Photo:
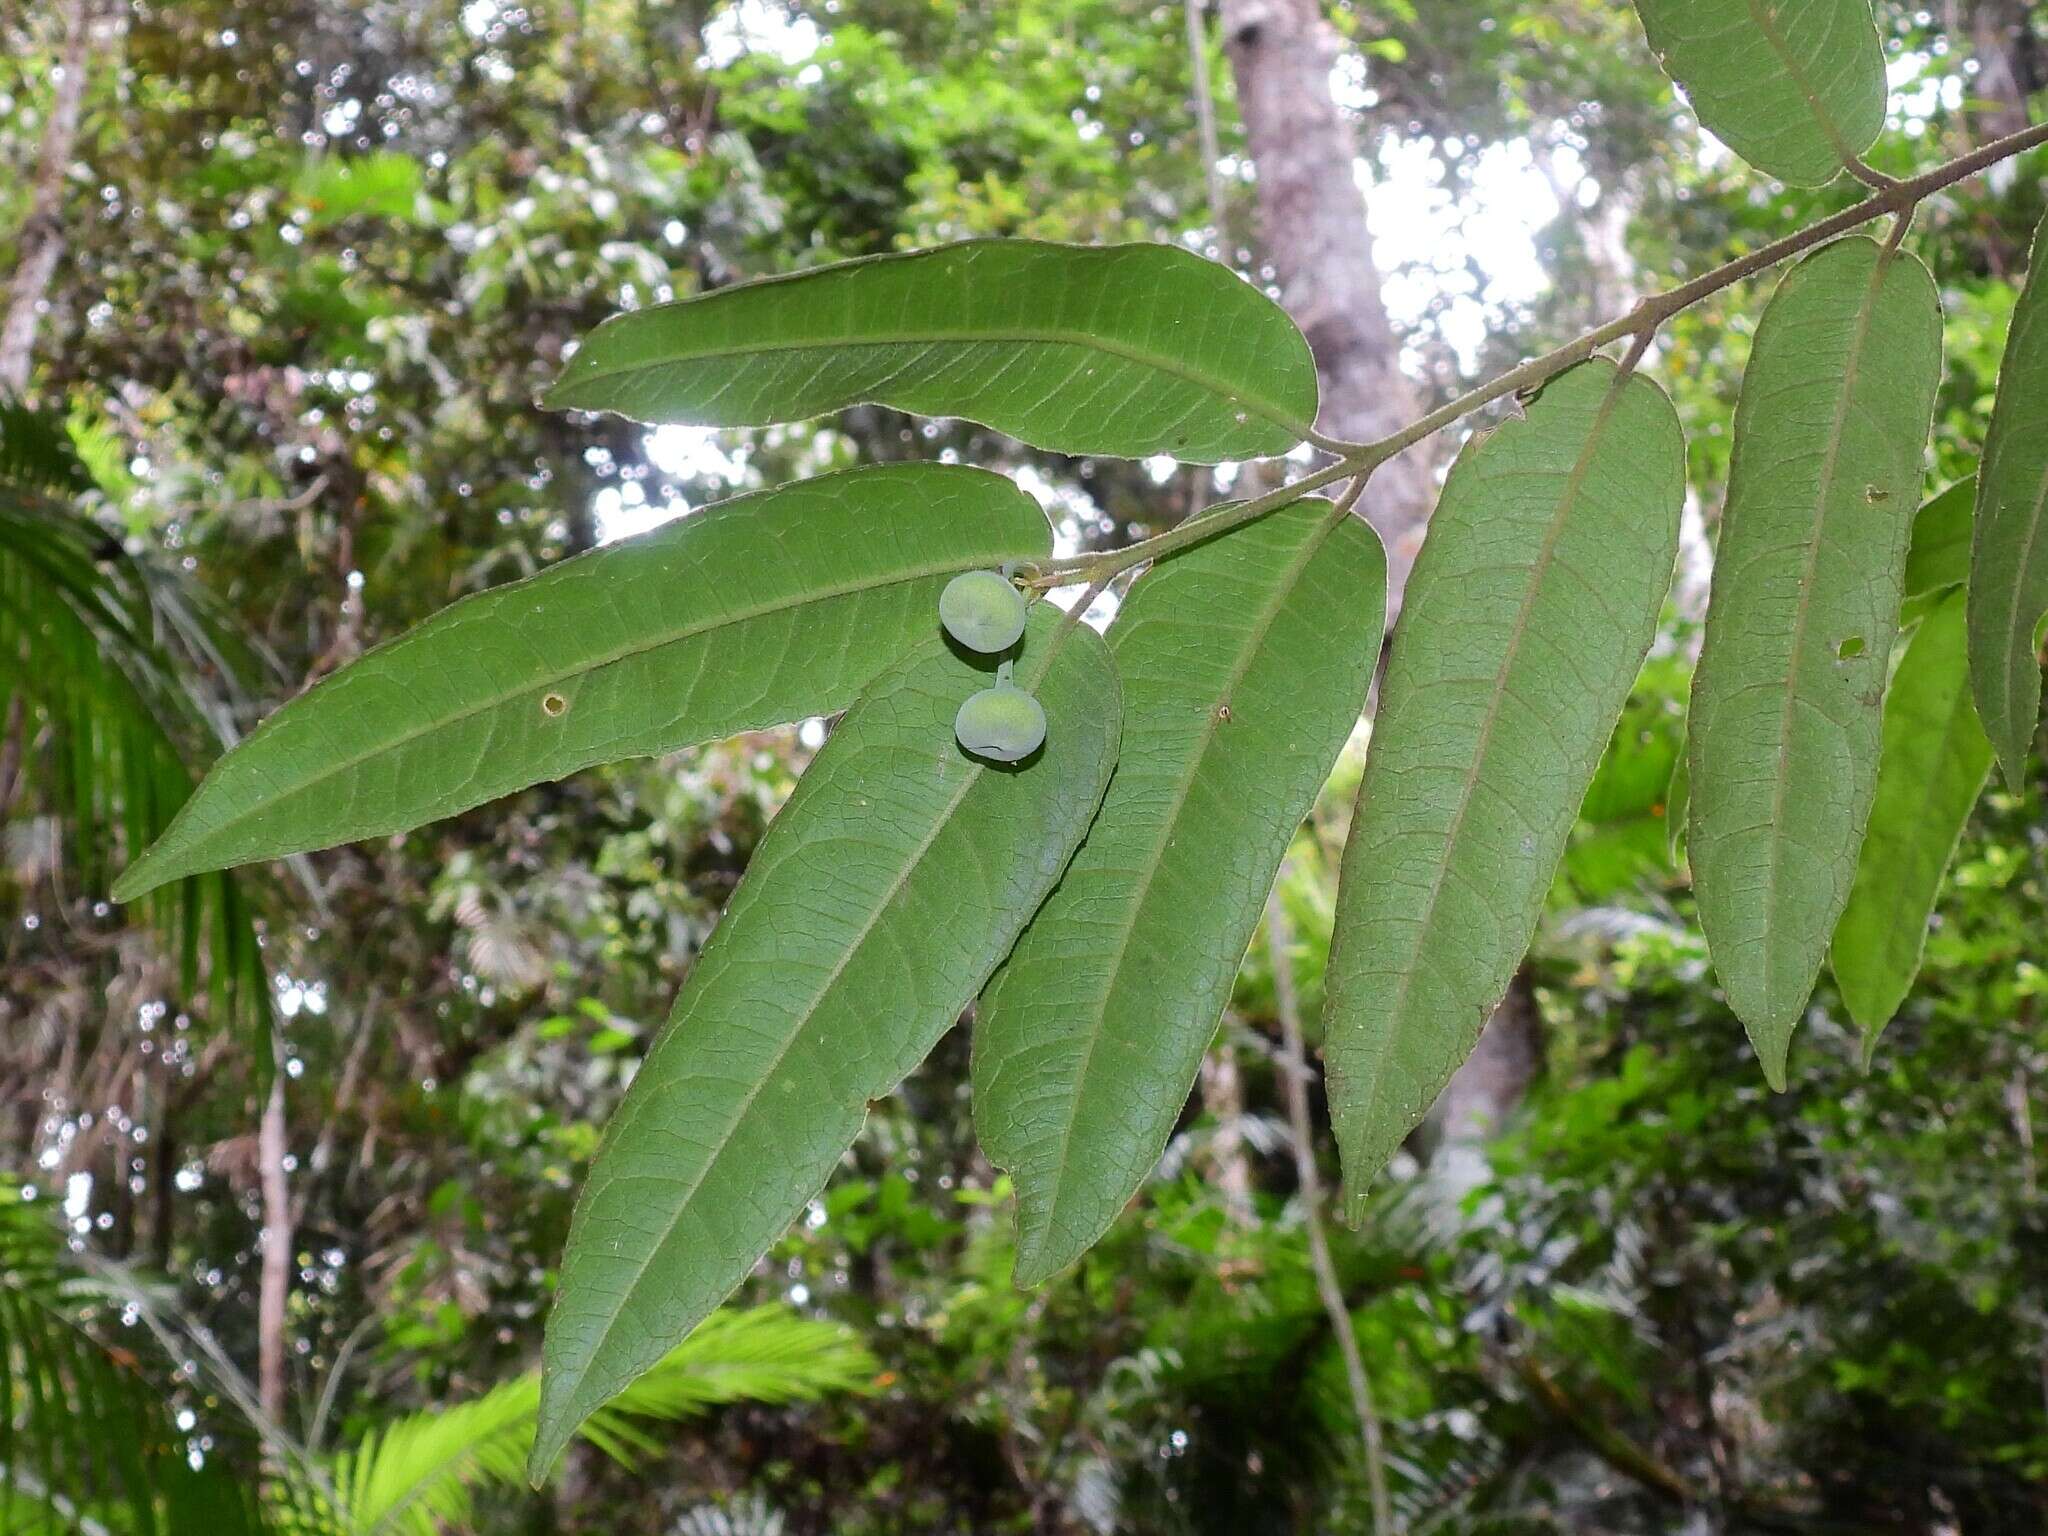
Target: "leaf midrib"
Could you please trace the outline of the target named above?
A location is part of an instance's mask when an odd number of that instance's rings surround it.
[[[1440,861],[1414,931],[1418,938],[1407,948],[1408,962],[1400,969],[1397,987],[1384,1015],[1395,1022],[1404,1015],[1427,935],[1434,930],[1436,911],[1473,798],[1491,752],[1497,718],[1507,691],[1507,680],[1516,663],[1568,517],[1576,505],[1607,426],[1634,375],[1618,372],[1587,434],[1586,443],[1569,474],[1509,634],[1509,644],[1498,669],[1479,736],[1479,745],[1464,776],[1459,801],[1444,842],[1446,856]],[[1388,1029],[1384,1048],[1373,1053],[1374,1068],[1363,1110],[1365,1119],[1376,1121],[1381,1116],[1386,1062],[1391,1055],[1396,1028]]]
[[[295,785],[289,794],[295,797],[435,732],[449,729],[531,693],[572,679],[586,679],[625,661],[728,628],[821,601],[909,584],[964,568],[956,558],[903,569],[886,580],[848,582],[806,590],[800,594],[721,615],[716,621],[680,628],[639,643],[614,648],[576,666],[557,670],[513,688],[493,693],[461,709],[383,740],[373,748],[343,757]],[[216,838],[260,814],[285,796],[279,796],[257,808],[222,819],[206,829],[205,837]]]
[[[1181,811],[1215,743],[1221,723],[1214,707],[1208,709],[1187,769],[1178,782],[1140,884],[1128,904],[1115,945],[1117,961],[1092,1015],[1093,1023],[1074,1082],[1085,1086],[1101,1038],[1109,1000],[1117,990],[1131,938],[1157,877],[1165,849],[1171,842]],[[1327,517],[1323,526],[1307,540],[1269,603],[1263,606],[1243,652],[1228,677],[1222,696],[1227,699],[1247,674],[1298,580],[1339,524]],[[1055,1196],[1048,1210],[1048,1225],[1059,1208],[1060,1192],[1064,1190],[1074,1128],[1079,1117],[1080,1093],[1068,1096],[1068,1109],[1054,1166]]]
[[[1783,65],[1845,170],[1856,164],[1861,158],[1850,145],[1846,134],[1825,107],[1803,68],[1790,51],[1789,45],[1778,28],[1775,18],[1759,0],[1745,0],[1752,18]]]
[[[1842,382],[1817,483],[1816,505],[1801,573],[1783,704],[1781,708],[1770,820],[1769,854],[1765,872],[1762,905],[1771,927],[1776,928],[1783,850],[1787,839],[1779,835],[1791,784],[1790,750],[1793,715],[1802,693],[1800,684],[1823,534],[1827,525],[1851,402],[1855,399],[1871,331],[1886,278],[1891,270],[1891,252],[1881,251],[1868,281],[1845,363]],[[1766,988],[1772,966],[1771,952],[1765,950]]]
[[[2026,722],[2020,719],[2022,712],[2024,667],[2033,665],[2034,638],[2031,625],[2023,626],[2021,621],[2025,579],[2030,570],[2048,510],[2048,464],[2044,464],[2043,472],[2038,484],[2011,585],[2012,595],[2005,627],[2007,644],[1999,651],[2007,726],[2019,729],[2023,740]],[[2024,653],[2024,662],[2015,661],[2016,653]]]
[[[578,378],[566,378],[551,391],[547,402],[573,409],[592,409],[565,398],[582,386],[660,368],[788,352],[815,351],[851,351],[948,343],[964,346],[1010,343],[1071,346],[1101,352],[1169,375],[1195,385],[1224,400],[1250,408],[1264,420],[1304,437],[1310,426],[1261,396],[1240,392],[1218,378],[1159,354],[1144,352],[1093,333],[1057,328],[1023,328],[1015,330],[910,331],[857,339],[817,338],[699,349],[657,360],[607,367],[593,365]]]

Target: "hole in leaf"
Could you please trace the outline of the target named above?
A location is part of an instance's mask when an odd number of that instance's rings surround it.
[[[1865,642],[1862,636],[1851,636],[1840,643],[1837,652],[1838,659],[1845,660],[1860,656],[1865,650]]]
[[[1875,485],[1868,485],[1866,489],[1866,501],[1873,506],[1889,500],[1891,493]]]
[[[568,707],[568,700],[559,693],[550,692],[543,697],[542,706],[544,713],[551,717],[558,717],[565,713]]]

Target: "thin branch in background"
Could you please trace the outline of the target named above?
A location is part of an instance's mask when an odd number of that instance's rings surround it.
[[[1376,1534],[1387,1536],[1394,1531],[1387,1480],[1383,1432],[1353,1324],[1331,1254],[1322,1214],[1325,1198],[1317,1164],[1308,1089],[1308,1068],[1303,1044],[1299,1005],[1292,974],[1293,932],[1277,887],[1266,907],[1268,945],[1283,1046],[1280,1074],[1285,1091],[1292,1148],[1307,1240],[1318,1293],[1338,1343],[1355,1412],[1359,1421]]]
[[[1191,80],[1198,123],[1199,141],[1205,172],[1209,216],[1215,236],[1218,258],[1227,262],[1230,258],[1229,234],[1225,210],[1225,197],[1220,168],[1220,148],[1207,59],[1204,0],[1184,0]]]
[[[291,1207],[294,1227],[303,1221],[314,1181],[324,1174],[330,1165],[337,1127],[353,1105],[364,1059],[375,1032],[381,995],[377,988],[371,987],[358,1013],[353,1036],[339,1079],[317,1139],[305,1166],[308,1178],[302,1181]]]
[[[285,1164],[288,1142],[285,1109],[286,1073],[281,1059],[273,1072],[269,1093],[259,1126],[258,1149],[262,1209],[261,1262],[258,1315],[258,1399],[264,1415],[274,1423],[282,1423],[285,1405],[286,1317],[291,1263],[292,1211]]]
[[[2031,1083],[2025,1064],[2016,1064],[2006,1089],[2007,1106],[2020,1148],[2022,1194],[2029,1205],[2039,1204],[2041,1192],[2037,1169],[2036,1139],[2031,1110]],[[2048,1336],[2044,1336],[2036,1350],[2044,1411],[2048,1413]]]
[[[1700,1501],[1696,1492],[1683,1476],[1657,1459],[1622,1432],[1583,1411],[1533,1357],[1524,1354],[1514,1361],[1514,1370],[1538,1402],[1575,1433],[1602,1462],[1660,1498],[1682,1508],[1691,1508]]]
[[[324,1382],[311,1418],[306,1442],[309,1453],[316,1454],[320,1451],[339,1388],[346,1375],[347,1369],[363,1336],[382,1320],[376,1312],[369,1312],[355,1325],[344,1339]]]
[[[64,12],[64,34],[56,89],[42,140],[27,214],[18,239],[19,262],[9,286],[5,317],[0,322],[0,395],[18,396],[24,392],[44,299],[66,243],[60,213],[67,171],[77,136],[84,96],[94,15],[91,0],[70,0]]]

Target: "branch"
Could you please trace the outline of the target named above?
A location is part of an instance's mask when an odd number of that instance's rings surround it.
[[[1501,375],[1371,444],[1316,438],[1312,441],[1338,455],[1337,460],[1286,486],[1247,502],[1223,507],[1157,536],[1119,550],[1052,561],[1033,577],[1032,585],[1043,587],[1112,575],[1260,518],[1333,481],[1368,473],[1403,451],[1503,397],[1534,388],[1614,342],[1630,337],[1642,344],[1673,316],[1746,279],[1886,215],[1908,216],[1926,198],[2048,142],[2048,124],[2038,124],[1996,140],[1918,176],[1890,184],[1867,199],[1667,291],[1646,297],[1627,313]]]
[[[1530,1392],[1560,1421],[1570,1428],[1602,1462],[1660,1498],[1684,1508],[1698,1504],[1698,1494],[1683,1477],[1637,1445],[1629,1437],[1583,1412],[1533,1358],[1522,1356],[1512,1366]]]
[[[1225,199],[1220,170],[1220,149],[1207,58],[1203,16],[1204,0],[1185,0],[1184,9],[1192,89],[1198,124],[1199,140],[1204,164],[1210,217],[1219,255],[1230,250],[1225,214]]]
[[[259,1150],[262,1223],[259,1238],[261,1261],[258,1315],[259,1374],[258,1400],[264,1414],[273,1424],[284,1422],[286,1383],[286,1331],[291,1259],[292,1217],[285,1162],[288,1150],[284,1087],[287,1077],[280,1059],[273,1074],[269,1096],[259,1122]]]

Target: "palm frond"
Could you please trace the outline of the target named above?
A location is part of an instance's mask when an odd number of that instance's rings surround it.
[[[0,403],[0,718],[18,732],[24,781],[69,830],[70,861],[88,886],[104,886],[118,846],[133,856],[161,833],[194,786],[189,761],[204,741],[216,746],[225,715],[200,706],[190,683],[197,669],[178,664],[195,639],[224,633],[200,605],[179,598],[167,577],[125,554],[118,542],[63,498],[85,482],[85,471],[70,454],[61,422]],[[145,915],[164,935],[188,993],[198,990],[202,973],[217,1017],[262,1031],[269,1023],[269,986],[245,883],[231,873],[197,876],[148,899]],[[214,663],[230,655],[232,642],[210,643]]]
[[[45,1214],[10,1191],[0,1195],[0,1531],[75,1536],[237,1536],[262,1530],[260,1514],[244,1480],[232,1474],[219,1458],[206,1458],[164,1391],[142,1368],[139,1358],[96,1337],[70,1302],[61,1234]]]
[[[92,483],[88,472],[71,445],[69,431],[58,417],[0,398],[0,484],[29,489],[55,498],[82,494]]]
[[[343,1507],[341,1529],[353,1536],[432,1536],[438,1528],[466,1524],[481,1488],[521,1486],[539,1407],[539,1376],[531,1373],[457,1406],[415,1414],[368,1435],[355,1449],[334,1458],[332,1481]],[[679,1420],[719,1405],[744,1401],[773,1404],[815,1400],[831,1393],[860,1390],[875,1372],[875,1362],[853,1333],[841,1325],[802,1318],[777,1305],[716,1314],[583,1428],[584,1438],[626,1465],[654,1445],[637,1420]]]

